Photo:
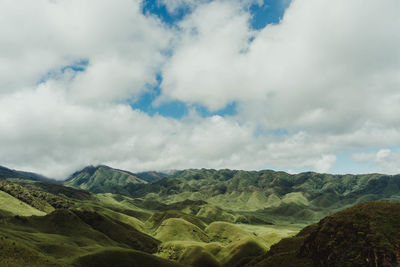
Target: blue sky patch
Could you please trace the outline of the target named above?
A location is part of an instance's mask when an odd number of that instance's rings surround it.
[[[138,109],[152,116],[157,114],[166,117],[171,117],[176,119],[180,119],[185,116],[189,114],[190,111],[194,109],[200,117],[208,117],[216,115],[223,116],[232,116],[237,113],[236,106],[237,106],[236,102],[231,103],[222,109],[215,111],[209,111],[206,107],[199,105],[189,105],[181,101],[177,100],[170,101],[162,103],[156,106],[152,104],[160,94],[160,89],[157,87],[146,93],[141,95],[139,99],[135,102],[131,102],[129,103],[132,109]]]
[[[209,111],[206,107],[199,105],[189,105],[183,102],[176,100],[163,103],[156,107],[152,104],[161,94],[160,86],[162,78],[159,73],[156,78],[157,78],[158,84],[152,88],[150,86],[148,91],[140,96],[140,98],[135,102],[130,102],[131,107],[134,109],[138,109],[152,116],[158,114],[167,117],[171,117],[179,119],[188,114],[190,110],[195,109],[197,113],[203,117],[207,117],[215,115],[226,116],[231,116],[237,114],[237,103],[233,102],[222,109],[215,112]],[[250,6],[249,11],[252,14],[251,25],[254,29],[263,29],[266,25],[279,23],[286,9],[290,5],[290,0],[265,0],[263,5],[254,4]],[[160,0],[144,0],[142,6],[142,10],[143,14],[150,14],[156,16],[169,26],[174,26],[188,14],[190,14],[191,10],[188,6],[184,6],[176,10],[172,13],[168,12],[166,7]],[[284,135],[288,134],[286,130],[282,129],[277,129],[267,134]]]
[[[65,72],[70,70],[74,72],[81,72],[85,71],[89,63],[89,60],[85,59],[84,59],[77,61],[69,65],[64,66],[59,69],[52,71],[51,71],[47,73],[38,80],[40,81],[36,84],[46,83],[45,82],[50,79],[56,78],[61,75],[59,74],[64,74]]]
[[[161,1],[155,0],[144,0],[143,3],[142,10],[143,14],[150,14],[155,15],[160,18],[163,22],[171,26],[183,19],[183,17],[189,13],[190,13],[190,9],[186,7],[185,8],[181,8],[177,10],[173,13],[169,13],[165,5],[160,2]]]
[[[265,0],[263,5],[254,4],[250,6],[249,11],[252,16],[250,23],[253,29],[257,29],[258,30],[263,28],[269,24],[277,24],[282,18],[286,9],[290,6],[291,0]],[[168,12],[166,6],[158,0],[143,0],[142,10],[143,14],[150,14],[154,15],[158,17],[165,23],[171,26],[180,21],[188,14],[190,14],[191,10],[188,6],[183,6],[179,8],[172,13]]]
[[[61,72],[63,73],[67,70],[72,70],[76,72],[81,72],[85,71],[89,63],[89,60],[85,59],[78,61],[70,65],[64,66],[65,67],[61,68]]]
[[[264,4],[262,6],[254,5],[250,6],[250,12],[252,16],[251,25],[253,28],[258,30],[263,28],[269,24],[278,24],[282,18],[286,9],[289,7],[291,0],[264,0]]]

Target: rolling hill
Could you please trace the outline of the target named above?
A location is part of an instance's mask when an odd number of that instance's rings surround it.
[[[379,201],[375,202],[362,203],[322,219],[319,223],[307,227],[294,237],[288,238],[281,241],[272,247],[271,250],[264,255],[254,259],[247,266],[344,266],[400,266],[400,248],[399,244],[400,236],[400,203],[395,203]]]
[[[57,183],[57,181],[53,179],[45,177],[45,176],[38,174],[30,172],[22,171],[15,170],[0,166],[0,179],[11,179],[15,181],[17,180],[34,181],[40,181],[50,183]]]
[[[64,185],[81,189],[86,190],[90,192],[97,193],[111,193],[128,194],[126,187],[131,184],[133,185],[138,184],[147,184],[147,181],[143,180],[136,176],[132,173],[125,171],[114,169],[107,166],[89,166],[71,175],[64,183]]]
[[[149,182],[127,182],[127,174],[122,176],[119,170],[101,166],[96,168],[89,167],[76,174],[64,183],[65,185],[87,190],[94,193],[103,192],[109,192],[161,203],[169,204],[186,200],[203,201],[220,208],[245,213],[250,211],[259,216],[253,217],[253,222],[259,220],[263,222],[270,221],[284,221],[308,223],[317,221],[331,213],[361,202],[380,200],[400,200],[400,175],[367,174],[363,175],[336,175],[307,172],[294,175],[283,172],[276,172],[271,170],[255,171],[220,170],[204,169],[191,169],[175,172],[166,177]],[[203,209],[203,213],[208,217],[210,213]],[[113,177],[125,177],[119,179]],[[238,221],[233,218],[232,222]]]
[[[103,166],[86,168],[74,174],[63,184],[34,179],[21,178],[21,172],[3,169],[6,179],[0,179],[0,266],[220,266],[347,266],[397,266],[399,262],[400,203],[399,176],[374,174],[364,175],[335,175],[312,173],[293,175],[282,172],[267,171],[252,172],[228,170],[185,170],[163,175],[151,172],[139,175]]]

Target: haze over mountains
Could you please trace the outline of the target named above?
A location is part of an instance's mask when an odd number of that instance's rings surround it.
[[[90,166],[74,173],[63,182],[58,182],[36,174],[12,170],[4,167],[0,167],[0,241],[1,245],[0,264],[8,266],[223,266],[310,266],[343,266],[344,264],[358,266],[394,266],[400,263],[398,242],[400,205],[400,176],[378,174],[356,175],[334,175],[309,172],[294,175],[270,170],[258,171],[191,169],[168,173],[150,172],[137,174],[101,165],[96,167]]]

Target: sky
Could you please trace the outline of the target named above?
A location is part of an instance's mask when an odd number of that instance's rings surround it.
[[[63,179],[83,166],[103,164],[133,172],[193,168],[225,168],[251,170],[272,169],[295,173],[306,171],[329,173],[400,173],[400,47],[400,1],[395,0],[153,0],[15,0],[0,0],[0,166],[36,172],[58,179]]]

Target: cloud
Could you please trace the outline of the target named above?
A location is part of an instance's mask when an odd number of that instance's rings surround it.
[[[394,26],[400,24],[396,11],[400,4],[392,0],[388,0],[378,3],[374,1],[294,1],[287,10],[280,24],[268,26],[257,32],[253,31],[248,22],[249,14],[241,9],[239,5],[231,5],[220,1],[208,3],[199,7],[180,24],[182,37],[175,47],[173,56],[164,67],[162,88],[165,99],[174,99],[204,105],[213,111],[219,109],[236,100],[241,109],[242,121],[255,120],[267,129],[280,128],[339,134],[355,131],[367,123],[383,123],[388,126],[399,121],[392,116],[390,111],[398,109],[398,94],[396,89],[399,85],[398,70],[400,66],[400,35]]]
[[[353,153],[352,158],[358,162],[362,163],[366,163],[375,166],[377,166],[379,171],[382,171],[389,174],[398,174],[400,171],[400,151],[397,149],[393,151],[390,149],[381,149],[376,152],[364,153]]]
[[[82,60],[88,60],[88,65],[86,71],[80,72],[72,82],[67,85],[71,96],[77,100],[89,103],[107,102],[133,97],[146,90],[146,84],[155,83],[155,75],[164,59],[164,51],[167,47],[170,40],[171,34],[159,20],[154,17],[142,15],[140,1],[121,0],[117,1],[95,1],[89,0],[53,1],[41,0],[33,2],[24,0],[16,4],[10,1],[1,1],[0,6],[2,21],[0,28],[2,34],[0,70],[0,94],[25,89],[47,78],[49,73],[53,73]]]
[[[325,148],[307,145],[307,136],[301,133],[288,138],[276,136],[255,136],[253,128],[241,125],[233,119],[216,116],[203,118],[193,114],[181,121],[160,116],[152,117],[138,110],[132,110],[130,106],[122,104],[109,104],[98,106],[77,104],[69,100],[65,91],[57,90],[58,86],[63,86],[63,81],[49,81],[27,91],[16,92],[0,99],[0,124],[5,126],[0,133],[0,159],[3,165],[11,167],[39,172],[60,179],[64,178],[78,168],[91,164],[108,164],[115,167],[136,171],[210,167],[210,168],[256,169],[273,166],[280,169],[288,167],[311,166],[318,160],[318,156],[311,155],[316,151],[321,154]]]
[[[308,1],[293,1],[280,24],[267,26],[259,30],[251,29],[248,5],[257,1],[167,1],[170,12],[189,4],[191,10],[175,27],[166,26],[154,15],[142,14],[140,1],[121,0],[117,1],[21,1],[17,4],[12,1],[1,1],[0,6],[0,59],[0,165],[35,171],[61,179],[78,168],[91,164],[106,164],[131,171],[194,168],[274,169],[295,171],[307,169],[325,172],[335,169],[336,155],[343,152],[353,154],[352,160],[374,165],[376,170],[393,173],[399,171],[398,152],[395,148],[400,142],[399,116],[400,110],[400,33],[399,2],[394,0]],[[127,103],[136,99],[155,84],[158,72],[162,75],[161,96],[155,102],[178,100],[188,105],[201,105],[214,112],[233,102],[237,108],[236,115],[203,117],[193,112],[179,120],[158,115],[151,116],[139,110],[133,110]],[[372,154],[367,152],[376,147],[387,149]],[[83,62],[78,72],[73,66]]]
[[[314,168],[316,172],[324,173],[327,172],[336,161],[336,156],[334,155],[324,155],[315,163]]]

